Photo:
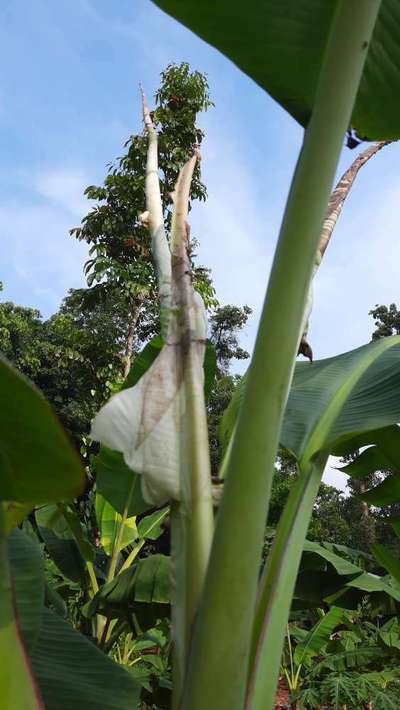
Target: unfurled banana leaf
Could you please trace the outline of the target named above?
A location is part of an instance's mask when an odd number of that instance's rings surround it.
[[[29,652],[34,646],[39,632],[44,601],[45,584],[44,575],[44,560],[39,546],[19,529],[12,531],[8,539],[8,551],[15,593],[16,607],[20,631],[26,648]]]
[[[10,552],[11,572],[15,587],[16,611],[23,641],[27,647],[34,677],[46,710],[129,710],[136,706],[140,689],[129,674],[100,651],[88,640],[52,611],[44,607],[44,567],[38,547],[21,531],[17,530],[12,533],[8,541]],[[9,710],[41,708],[40,703],[33,705],[27,704],[25,696],[21,695],[21,704],[10,706],[4,703],[6,686],[2,681],[2,709]],[[6,651],[2,651],[0,669],[6,668],[4,661],[7,657]],[[14,667],[10,675],[18,679],[18,669]]]
[[[128,517],[138,515],[149,510],[152,506],[144,500],[141,489],[141,478],[130,469],[124,461],[122,453],[111,450],[104,446],[100,446],[100,451],[95,460],[96,480],[97,492],[113,506],[117,512],[122,515],[126,506],[128,501]]]
[[[81,493],[84,487],[84,475],[77,455],[74,451],[49,405],[41,394],[28,380],[18,373],[4,360],[0,358],[0,389],[3,405],[0,411],[0,500],[29,504],[72,499]]]
[[[91,545],[76,513],[70,507],[60,504],[48,504],[39,507],[34,513],[40,534],[44,541],[48,553],[63,575],[72,581],[84,583],[86,575],[85,561],[94,561],[94,549]]]
[[[148,604],[170,604],[171,572],[170,558],[159,553],[140,560],[102,587],[85,608],[85,615],[89,618],[98,613],[107,614],[107,616],[116,618],[134,610],[140,602]]]
[[[142,518],[138,524],[138,533],[140,538],[154,540],[158,539],[164,531],[162,525],[169,511],[168,507],[156,511],[155,512]]]
[[[0,539],[0,562],[1,566],[0,589],[0,677],[1,707],[5,710],[13,710],[19,708],[26,710],[45,710],[27,658],[25,648],[32,649],[38,637],[44,596],[44,567],[40,551],[20,530],[14,530],[6,541]],[[17,573],[12,575],[16,567]]]
[[[399,620],[396,616],[385,623],[381,628],[379,632],[380,639],[382,639],[386,646],[400,650],[400,625]]]
[[[137,706],[140,689],[130,674],[104,654],[84,636],[76,631],[65,621],[49,609],[44,609],[39,637],[31,656],[32,668],[47,710],[131,710]]]
[[[339,469],[341,471],[352,477],[352,478],[361,479],[365,478],[377,471],[388,470],[393,468],[393,463],[383,452],[378,446],[371,446],[365,450],[354,460]],[[399,452],[399,459],[400,457],[400,450]]]
[[[400,474],[395,474],[387,477],[384,481],[373,488],[358,495],[360,498],[370,504],[380,507],[386,506],[400,501]]]
[[[326,604],[333,605],[345,609],[356,609],[367,593],[372,608],[382,607],[389,610],[394,601],[399,602],[399,590],[396,584],[396,578],[392,570],[375,556],[377,561],[370,555],[361,551],[334,545],[314,543],[306,540],[295,590],[293,604],[293,608],[317,608]],[[393,580],[378,575],[378,569],[383,565],[392,576]],[[337,554],[332,550],[337,546],[346,557]]]
[[[294,662],[298,665],[303,664],[318,654],[325,645],[327,644],[334,629],[347,618],[347,611],[338,607],[332,606],[328,612],[320,618],[304,639],[297,644],[294,653]]]
[[[259,657],[260,669],[274,653],[283,636],[282,618],[289,607],[296,581],[297,571],[313,506],[328,457],[337,447],[347,444],[353,452],[362,438],[364,445],[376,443],[380,436],[386,445],[384,452],[396,449],[398,439],[395,425],[400,419],[400,336],[379,340],[340,356],[312,363],[299,363],[296,368],[283,422],[280,438],[281,444],[296,456],[299,466],[299,476],[292,488],[277,530],[274,543],[262,577],[254,627],[253,657]],[[365,578],[366,591],[390,593],[397,600],[396,591],[387,589],[388,585],[366,574],[356,581],[357,589]],[[235,417],[230,411],[223,425],[228,432],[227,422],[234,426]],[[334,594],[331,602],[337,605]],[[238,408],[238,401],[231,406]]]
[[[383,567],[394,579],[400,587],[400,561],[396,559],[392,553],[381,544],[376,543],[371,545],[371,550],[373,554],[379,565]]]
[[[96,501],[95,506],[96,512],[96,516],[100,532],[100,541],[107,555],[111,555],[115,544],[116,539],[120,534],[120,526],[123,525],[123,529],[122,534],[119,540],[118,551],[122,550],[128,545],[138,538],[138,533],[136,525],[136,516],[130,517],[123,520],[121,515],[99,494],[96,494]]]
[[[312,557],[318,556],[331,566],[339,576],[352,576],[360,574],[363,570],[355,563],[337,554],[323,545],[307,540],[306,539],[303,550],[303,558],[305,562]],[[358,553],[361,555],[364,553],[360,552]],[[310,563],[307,568],[310,569]],[[325,564],[323,568],[327,568]]]
[[[324,50],[337,0],[252,0],[244,6],[239,0],[201,0],[155,0],[155,3],[224,54],[262,87],[303,126],[307,126],[313,105]],[[400,51],[395,32],[400,23],[400,6],[397,0],[383,0],[365,66],[352,117],[352,125],[360,137],[370,140],[394,139],[400,136],[400,89],[397,67],[400,62]]]
[[[300,464],[311,459],[321,452],[328,454],[343,451],[351,452],[363,445],[379,443],[381,455],[400,465],[400,430],[395,425],[400,419],[400,335],[377,341],[339,356],[310,363],[297,363],[280,437],[281,444],[295,455]],[[244,377],[234,394],[233,398],[224,415],[221,426],[221,441],[226,446],[233,430],[245,385]]]

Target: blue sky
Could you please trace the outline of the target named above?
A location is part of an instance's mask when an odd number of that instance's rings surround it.
[[[126,137],[140,129],[139,81],[144,85],[149,101],[158,85],[160,71],[170,62],[188,61],[192,67],[207,73],[215,106],[200,120],[208,136],[202,150],[202,168],[210,200],[194,209],[191,216],[192,232],[200,238],[199,260],[212,268],[220,302],[250,305],[255,311],[243,339],[243,347],[251,349],[286,196],[302,137],[302,129],[260,89],[222,56],[161,12],[147,0],[34,0],[2,0],[0,11],[0,48],[2,72],[0,76],[0,243],[1,279],[5,286],[3,297],[23,305],[39,308],[46,317],[56,310],[68,288],[83,285],[82,269],[86,248],[68,236],[69,228],[77,226],[90,205],[83,195],[84,186],[102,181],[107,163],[120,154]],[[363,344],[369,339],[373,323],[367,312],[377,303],[399,302],[398,266],[400,259],[398,208],[400,198],[399,145],[388,146],[363,169],[347,203],[316,280],[310,339],[317,358],[333,355]],[[339,168],[339,175],[355,157],[355,151],[344,150]],[[329,480],[340,482],[333,473]]]

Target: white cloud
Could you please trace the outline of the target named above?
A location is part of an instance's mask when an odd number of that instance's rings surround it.
[[[89,204],[83,193],[88,184],[89,179],[82,171],[56,167],[37,173],[34,179],[33,189],[55,207],[60,208],[74,216],[80,218],[88,211]]]
[[[349,477],[344,473],[336,469],[342,465],[339,458],[330,456],[323,476],[323,480],[326,484],[331,485],[345,492],[346,494],[346,488]]]
[[[203,172],[208,191],[208,199],[205,205],[195,206],[190,216],[193,234],[199,237],[200,243],[198,262],[211,267],[218,298],[222,304],[249,305],[254,312],[242,337],[243,345],[246,349],[252,348],[256,327],[270,269],[276,233],[274,216],[265,204],[260,202],[256,176],[251,167],[240,155],[239,138],[230,137],[215,141],[207,140],[203,156]],[[235,370],[246,370],[247,362],[239,362],[234,365]]]
[[[29,190],[29,200],[22,198],[20,203],[14,199],[0,204],[0,257],[3,268],[2,278],[5,286],[4,297],[26,305],[37,306],[47,315],[55,311],[69,288],[82,286],[84,282],[82,271],[83,264],[87,257],[87,246],[70,237],[68,232],[70,228],[77,225],[88,208],[88,202],[82,196],[83,189],[87,184],[87,179],[82,172],[62,169],[50,169],[36,175],[30,186],[26,186]]]

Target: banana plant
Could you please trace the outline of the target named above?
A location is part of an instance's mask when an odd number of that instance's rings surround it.
[[[375,448],[375,459],[389,461],[396,472],[399,458],[400,338],[386,339],[332,359],[295,366],[295,359],[305,327],[307,299],[318,253],[318,245],[344,135],[349,127],[362,137],[382,142],[399,138],[400,107],[395,57],[400,53],[399,23],[400,9],[396,0],[256,0],[244,11],[240,1],[157,0],[160,5],[224,53],[256,81],[305,127],[304,141],[285,210],[249,373],[224,421],[227,449],[224,464],[224,491],[214,527],[204,396],[205,319],[203,302],[193,289],[190,272],[187,218],[189,186],[197,156],[195,148],[176,183],[171,245],[166,241],[157,174],[157,137],[144,100],[143,111],[149,142],[146,182],[147,210],[141,220],[149,227],[158,278],[163,346],[139,378],[109,401],[93,421],[92,436],[116,451],[121,481],[128,482],[128,495],[111,511],[114,522],[108,581],[103,596],[97,591],[90,602],[100,614],[107,600],[116,603],[125,589],[135,592],[144,562],[116,574],[127,530],[130,545],[136,504],[147,508],[171,505],[174,668],[173,706],[198,710],[272,710],[286,625],[309,519],[326,461],[331,453],[352,452],[367,444]],[[39,560],[32,573],[38,595],[33,619],[22,579],[16,605],[26,648],[34,631],[36,635],[28,663],[16,626],[11,583],[25,568],[12,562],[12,543],[21,539],[18,531],[9,532],[21,513],[18,507],[69,500],[82,489],[82,475],[72,452],[36,397],[4,367],[0,372],[1,384],[13,405],[0,413],[1,458],[0,479],[1,650],[11,649],[9,663],[2,666],[7,708],[74,707],[124,708],[136,703],[138,692],[130,677],[43,605],[43,571]],[[278,441],[297,457],[299,472],[276,533],[274,544],[259,581],[263,537]],[[381,501],[398,497],[396,475],[368,495]],[[71,658],[79,662],[74,674],[60,672],[71,668]],[[17,438],[24,426],[24,448]],[[102,629],[101,640],[107,641],[108,629]],[[11,664],[17,673],[10,684]],[[92,687],[97,673],[103,682]]]
[[[90,564],[91,554],[83,533],[67,502],[84,492],[85,478],[78,458],[43,396],[5,361],[0,361],[0,384],[3,400],[8,405],[2,407],[0,415],[0,656],[0,706],[6,710],[25,708],[29,710],[67,710],[72,707],[115,709],[130,708],[141,690],[133,678],[69,625],[62,617],[52,597],[54,611],[46,605],[45,565],[41,549],[27,534],[18,528],[23,519],[35,506],[39,506],[38,519],[47,532],[57,531],[55,549],[58,556],[62,545],[74,539],[85,570],[85,560]]]
[[[296,355],[304,329],[306,305],[321,232],[344,135],[349,128],[368,140],[389,141],[399,137],[400,104],[393,88],[399,81],[387,46],[398,55],[400,40],[392,31],[400,10],[395,0],[283,0],[255,0],[245,11],[241,2],[158,0],[159,5],[224,53],[256,81],[305,127],[304,141],[290,191],[270,277],[252,360],[231,430],[224,464],[225,484],[214,533],[212,520],[202,393],[204,350],[198,345],[204,337],[200,304],[196,302],[186,277],[190,270],[184,250],[188,179],[195,155],[182,170],[175,194],[175,229],[169,254],[163,227],[157,180],[156,137],[144,105],[144,119],[149,135],[146,221],[149,225],[159,280],[164,349],[138,383],[110,401],[94,421],[93,434],[105,444],[122,452],[127,465],[141,475],[142,494],[149,503],[161,504],[172,499],[172,564],[174,572],[173,631],[176,649],[173,707],[227,710],[269,710],[273,705],[285,628],[309,518],[327,458],[337,446],[348,445],[353,452],[363,439],[386,450],[396,448],[399,374],[399,339],[391,339],[330,360],[298,366],[288,402]],[[300,472],[279,526],[274,544],[259,585],[259,567],[276,451],[279,441],[297,456]]]
[[[326,614],[322,613],[319,619],[314,626],[310,629],[308,633],[303,630],[295,627],[288,624],[286,636],[287,642],[287,660],[285,653],[283,656],[282,670],[287,682],[290,692],[297,692],[301,686],[302,680],[302,672],[304,666],[309,666],[311,659],[320,654],[321,650],[327,645],[335,628],[343,622],[347,616],[347,611],[333,606]],[[296,638],[297,643],[294,648],[291,637]]]

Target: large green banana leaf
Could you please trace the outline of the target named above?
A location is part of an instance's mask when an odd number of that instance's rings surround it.
[[[380,558],[374,553],[377,561],[370,555],[361,551],[334,544],[324,543],[320,544],[306,540],[297,579],[293,602],[293,608],[305,608],[320,607],[325,604],[332,605],[351,610],[356,609],[368,593],[368,599],[372,609],[391,610],[394,602],[399,603],[399,588],[395,574],[398,564],[394,567],[390,565],[393,561],[386,551],[379,546],[381,554]],[[379,576],[378,572],[380,567],[385,567],[392,577]],[[342,553],[337,554],[335,549]]]
[[[0,549],[1,574],[0,579],[0,707],[4,710],[13,710],[20,708],[26,710],[44,710],[42,702],[26,656],[26,648],[32,649],[38,634],[44,594],[43,563],[40,552],[28,539],[29,546],[21,546],[21,540],[25,537],[21,531],[17,530],[12,532],[7,541],[1,540]],[[10,561],[13,569],[16,565],[19,573],[10,577]],[[40,579],[37,580],[37,569],[40,569]],[[18,612],[22,612],[23,618],[19,617]],[[21,634],[24,638],[25,648],[22,641]]]
[[[13,501],[32,504],[53,501],[73,499],[81,493],[84,487],[84,475],[77,456],[47,402],[38,390],[25,378],[17,372],[4,360],[0,358],[0,390],[2,405],[0,409],[0,500]]]
[[[400,462],[400,432],[396,424],[400,419],[400,335],[376,341],[345,354],[311,363],[297,363],[285,414],[280,438],[281,444],[295,455],[300,465],[322,452],[327,454],[336,453],[342,446],[353,452],[361,445],[378,443],[387,457]],[[221,426],[221,441],[226,445],[233,429],[245,386],[244,377],[234,394],[232,401],[224,415]]]
[[[105,655],[91,642],[55,613],[44,607],[44,567],[39,548],[19,529],[10,535],[8,542],[12,577],[14,581],[16,608],[22,638],[27,649],[34,676],[46,710],[130,710],[136,706],[140,689],[129,674]],[[0,706],[6,710],[15,710],[4,703],[3,685],[0,690]],[[21,709],[32,706],[20,704]]]
[[[99,454],[95,459],[96,479],[97,491],[122,515],[128,500],[128,517],[139,515],[153,507],[143,499],[141,487],[141,477],[130,469],[125,462],[123,456],[120,452],[114,451],[102,445]],[[135,358],[129,374],[121,389],[133,387],[147,371],[160,353],[163,347],[163,339],[159,336],[155,336]],[[214,383],[216,371],[216,359],[215,350],[211,342],[207,340],[204,359],[204,390],[206,401],[209,397]]]
[[[63,575],[74,582],[85,584],[86,572],[85,560],[94,561],[94,548],[90,545],[85,532],[76,513],[63,504],[46,504],[38,508],[35,512],[35,517],[41,537],[45,543],[47,552]]]
[[[237,0],[154,0],[157,5],[170,14],[224,54],[263,88],[301,124],[306,127],[312,110],[322,57],[337,0],[251,0],[245,4]],[[370,140],[396,139],[400,137],[400,44],[398,33],[400,22],[400,3],[396,0],[383,0],[375,28],[352,117],[352,124],[360,137]]]
[[[24,642],[25,647],[29,652],[34,646],[39,632],[44,601],[45,588],[44,571],[44,563],[40,548],[36,543],[20,530],[16,529],[10,535],[8,539],[8,551],[12,574],[19,626]]]
[[[155,554],[142,559],[105,584],[101,588],[85,608],[84,613],[89,618],[98,613],[114,618],[130,613],[138,607],[138,603],[155,604],[170,604],[171,572],[170,558],[161,554]]]
[[[294,661],[296,665],[302,664],[317,655],[328,642],[334,629],[347,618],[347,614],[345,610],[338,607],[332,606],[330,610],[318,620],[318,622],[314,625],[305,638],[298,643],[294,652]]]

